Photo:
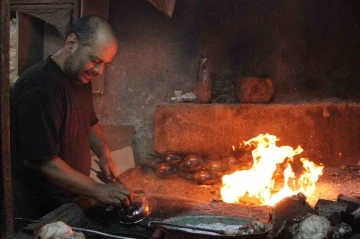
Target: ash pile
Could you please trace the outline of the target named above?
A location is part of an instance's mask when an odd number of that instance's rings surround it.
[[[345,238],[360,239],[360,200],[356,198],[348,197],[344,195],[340,194],[336,201],[319,199],[314,208],[312,208],[306,200],[306,196],[300,192],[299,194],[286,198],[276,204],[272,209],[270,216],[270,220],[273,224],[273,229],[270,235],[270,238],[275,239],[340,239]]]

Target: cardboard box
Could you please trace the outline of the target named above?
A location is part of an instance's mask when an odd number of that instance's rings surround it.
[[[119,174],[127,170],[127,169],[135,167],[134,155],[132,145],[133,139],[135,132],[135,127],[128,125],[101,125],[104,133],[105,138],[108,143],[109,147],[111,151],[112,158],[117,166],[118,170],[118,174]],[[92,158],[91,167],[99,171],[99,168],[95,160],[97,157],[92,151]],[[96,176],[95,172],[91,171],[90,177],[94,178],[96,181],[101,182]]]

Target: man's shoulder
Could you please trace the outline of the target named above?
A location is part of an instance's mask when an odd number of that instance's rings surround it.
[[[36,91],[44,93],[51,93],[55,91],[61,91],[66,85],[66,81],[59,71],[52,66],[52,63],[47,59],[34,65],[25,70],[20,76],[14,85],[12,91],[25,93],[26,92],[36,92]]]
[[[18,80],[26,79],[30,79],[34,80],[38,79],[42,80],[47,78],[51,78],[54,79],[53,81],[61,79],[65,78],[64,77],[61,71],[61,70],[54,65],[55,63],[53,62],[48,58],[28,68],[20,75]]]

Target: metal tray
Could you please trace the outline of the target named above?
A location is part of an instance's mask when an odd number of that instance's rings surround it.
[[[212,239],[216,238],[223,239],[266,239],[268,234],[272,229],[272,224],[264,224],[253,219],[244,217],[232,216],[206,215],[189,215],[187,216],[179,216],[170,218],[163,220],[164,223],[168,223],[173,224],[187,226],[198,226],[201,224],[209,224],[220,223],[226,225],[237,225],[239,226],[253,223],[255,222],[263,224],[264,228],[262,232],[243,235],[211,235],[197,231],[186,230],[169,226],[163,226],[165,230],[166,236],[167,238],[178,239],[190,239],[194,238],[199,239]]]

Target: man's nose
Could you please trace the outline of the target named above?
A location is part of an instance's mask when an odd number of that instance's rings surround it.
[[[103,63],[99,63],[97,64],[96,64],[94,68],[91,70],[97,75],[99,75],[103,73],[105,66]]]

